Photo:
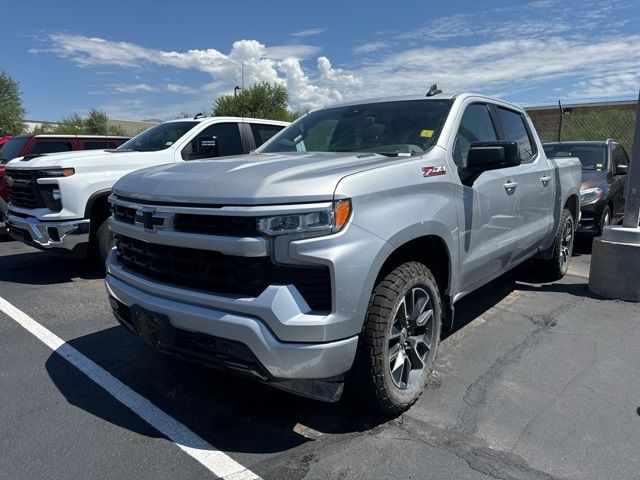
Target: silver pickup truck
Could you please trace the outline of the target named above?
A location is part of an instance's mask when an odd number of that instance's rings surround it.
[[[533,256],[550,281],[567,273],[579,211],[580,163],[576,158],[549,160],[526,112],[505,102],[474,94],[439,95],[354,102],[314,111],[297,120],[252,154],[150,168],[127,175],[116,183],[110,201],[114,212],[109,224],[117,239],[107,261],[106,287],[115,316],[123,325],[163,352],[249,376],[299,394],[330,401],[338,400],[345,388],[366,405],[397,414],[414,403],[425,387],[443,329],[451,326],[455,303],[472,291]]]

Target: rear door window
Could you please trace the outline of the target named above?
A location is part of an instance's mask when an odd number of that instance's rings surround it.
[[[255,124],[251,123],[251,128],[255,141],[256,148],[263,144],[277,133],[284,128],[283,126],[260,124]]]
[[[33,147],[29,153],[32,154],[38,154],[53,153],[71,151],[72,149],[72,141],[38,140]]]
[[[456,164],[462,166],[466,165],[469,150],[472,143],[483,141],[497,141],[497,134],[490,114],[487,105],[483,104],[471,104],[466,109],[463,115],[456,138],[453,157]]]
[[[533,157],[536,153],[535,143],[531,137],[529,130],[526,126],[524,117],[520,113],[503,108],[499,107],[496,108],[499,120],[503,130],[504,140],[512,142],[517,142],[519,146],[520,158],[522,163],[526,163],[531,162]]]

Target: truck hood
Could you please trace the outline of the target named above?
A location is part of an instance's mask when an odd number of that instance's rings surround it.
[[[295,152],[283,154],[256,154],[174,164],[140,170],[123,177],[114,185],[114,192],[119,195],[143,199],[212,204],[241,205],[299,203],[331,200],[339,180],[352,173],[404,159],[396,157],[392,158],[377,154],[332,153],[311,153]]]
[[[28,160],[22,159],[30,157],[20,157],[12,160],[5,165],[9,168],[24,168],[28,169],[58,167],[64,168],[81,166],[89,163],[96,164],[98,163],[103,164],[115,160],[119,160],[142,155],[152,155],[156,152],[117,151],[109,150],[79,150],[79,151],[45,154],[34,157]]]

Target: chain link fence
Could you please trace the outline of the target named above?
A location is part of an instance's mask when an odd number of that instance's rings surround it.
[[[631,155],[636,118],[637,104],[637,99],[616,101],[583,103],[566,103],[534,106],[530,106],[525,108],[531,118],[542,141],[557,141],[604,140],[612,138],[621,142],[628,154]]]

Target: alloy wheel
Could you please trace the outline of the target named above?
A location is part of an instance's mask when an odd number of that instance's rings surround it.
[[[402,390],[407,389],[419,379],[425,369],[430,367],[432,347],[434,343],[434,307],[432,299],[426,289],[416,286],[407,292],[399,302],[390,328],[388,346],[388,362],[391,378],[396,387]]]

